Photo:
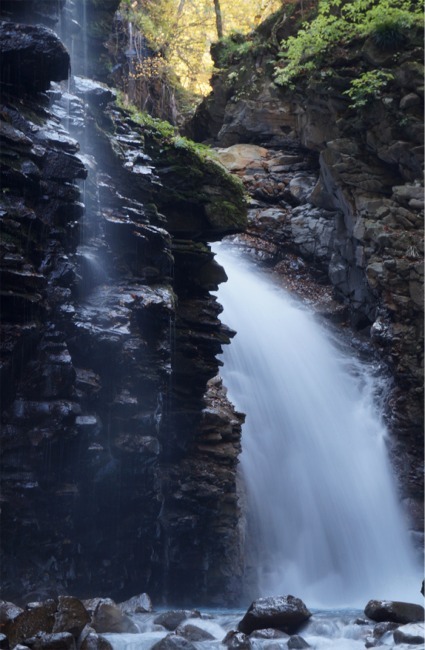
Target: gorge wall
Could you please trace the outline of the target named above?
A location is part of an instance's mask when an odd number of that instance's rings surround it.
[[[2,3],[0,18],[1,72],[1,304],[2,316],[1,357],[2,436],[1,455],[2,509],[2,597],[19,603],[70,592],[81,597],[104,595],[120,600],[143,590],[172,602],[235,602],[243,568],[236,475],[242,416],[234,412],[219,381],[217,354],[233,334],[218,320],[220,308],[210,293],[225,277],[206,243],[245,228],[246,210],[241,185],[189,143],[116,105],[114,92],[100,82],[81,76],[69,77],[69,70],[105,80],[105,52],[101,45],[118,2],[37,2],[21,0]],[[50,27],[62,34],[68,49]]]
[[[213,91],[203,102],[186,128],[190,137],[222,147],[222,160],[242,178],[253,199],[250,206],[248,230],[238,241],[277,270],[292,271],[295,292],[305,267],[323,282],[330,284],[342,308],[339,317],[371,339],[381,359],[395,380],[386,409],[392,435],[392,454],[405,507],[415,528],[414,536],[421,549],[423,541],[423,186],[423,34],[421,29],[412,29],[401,49],[379,48],[371,38],[360,38],[337,48],[322,68],[295,79],[294,88],[282,88],[273,83],[279,42],[295,32],[295,15],[286,8],[261,26],[245,40],[236,36],[211,48],[217,71],[212,80]],[[382,93],[360,107],[351,106],[347,94],[351,81],[367,70],[389,69],[394,77]],[[244,142],[261,146],[255,160],[241,159],[236,145]],[[294,2],[295,10],[303,6]]]

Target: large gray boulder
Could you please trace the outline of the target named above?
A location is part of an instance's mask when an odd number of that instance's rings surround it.
[[[143,593],[132,597],[126,601],[119,603],[118,606],[124,614],[141,613],[147,613],[152,611],[153,607],[151,599],[147,593]]]
[[[105,598],[103,599],[94,599],[90,601],[85,601],[85,605],[92,616],[91,621],[91,625],[97,633],[134,633],[139,631],[137,627],[130,618],[130,617],[123,613],[117,604],[111,599]]]
[[[16,617],[15,614],[18,608],[15,609],[10,603],[6,603],[4,607],[0,610],[1,614],[5,621],[2,625],[2,630],[7,635],[11,647],[24,642],[38,633],[52,633],[55,619],[56,605],[55,601],[48,600],[42,603],[29,603]]]
[[[285,596],[261,598],[253,602],[245,615],[238,625],[238,630],[247,634],[257,629],[268,628],[273,628],[280,629],[288,633],[293,633],[297,631],[303,623],[311,617],[311,613],[307,608],[303,601],[291,595]]]
[[[418,622],[424,620],[425,610],[421,605],[396,601],[376,600],[370,600],[366,606],[364,613],[371,619],[378,622],[391,621],[397,623],[404,624]]]
[[[76,639],[80,634],[90,620],[90,616],[83,604],[79,599],[69,596],[60,596],[57,609],[55,616],[55,621],[52,632],[57,633],[71,633]]]
[[[0,22],[0,72],[1,84],[21,88],[28,92],[35,92],[47,90],[51,81],[61,81],[68,77],[70,62],[70,58],[66,49],[54,32],[49,29],[39,25],[35,26],[5,22]]]

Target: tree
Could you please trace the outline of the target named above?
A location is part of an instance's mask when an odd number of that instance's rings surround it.
[[[216,24],[217,34],[219,39],[223,38],[224,33],[223,32],[223,26],[221,8],[220,4],[220,0],[214,0],[214,5]]]
[[[184,88],[198,95],[204,95],[210,91],[209,81],[212,72],[213,64],[209,52],[212,42],[225,37],[235,31],[246,33],[252,31],[261,20],[280,7],[283,0],[121,0],[121,11],[133,25],[143,35],[143,39],[151,50],[161,55],[161,65],[170,65],[179,78]],[[148,70],[147,61],[140,61],[138,65]],[[155,64],[154,69],[159,69]]]

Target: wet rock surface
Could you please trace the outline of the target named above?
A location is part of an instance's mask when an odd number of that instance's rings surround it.
[[[393,636],[396,644],[413,644],[411,645],[423,644],[425,640],[425,627],[423,623],[418,623],[414,624],[410,624],[404,625],[395,630]]]
[[[160,612],[133,612],[127,620],[134,628],[116,626],[121,607],[110,599],[97,597],[86,601],[80,601],[74,597],[63,597],[60,602],[53,600],[29,603],[22,609],[10,602],[0,601],[0,620],[6,632],[0,638],[2,648],[23,647],[47,650],[81,648],[85,650],[108,650],[122,644],[133,644],[138,647],[183,648],[209,648],[213,645],[222,645],[229,648],[243,648],[247,649],[259,647],[276,648],[301,648],[347,644],[347,639],[357,645],[364,641],[366,647],[388,647],[394,639],[394,644],[417,645],[423,642],[423,623],[379,623],[373,626],[370,621],[363,619],[354,620],[351,612],[315,611],[302,625],[302,632],[288,634],[275,627],[257,629],[249,634],[234,629],[238,614],[234,611],[221,608],[218,614],[193,610],[169,610]],[[303,602],[291,596],[278,598],[266,598],[252,604],[268,616],[274,616],[274,624],[281,626],[282,600],[292,611],[292,626],[294,622],[294,604]],[[34,624],[24,627],[19,619],[24,612],[37,611],[41,630],[34,632]],[[70,620],[57,615],[65,610],[76,614],[73,632],[68,631]],[[99,633],[93,629],[101,607],[103,611],[101,623],[105,632]],[[130,604],[146,600],[147,594],[140,594],[129,599]],[[80,632],[82,619],[89,620]],[[173,629],[177,620],[181,621],[177,628]],[[12,643],[12,639],[20,639],[17,644]],[[58,631],[51,631],[54,623]]]
[[[57,36],[50,30],[41,26],[19,25],[15,23],[0,21],[0,48],[2,53],[0,65],[1,82],[3,89],[16,87],[25,92],[43,91],[48,89],[51,81],[60,81],[68,77],[70,62],[69,54]]]
[[[179,147],[152,125],[142,125],[113,103],[114,94],[102,84],[80,77],[63,86],[47,83],[61,77],[52,62],[24,99],[17,84],[2,93],[0,135],[2,142],[1,250],[2,268],[1,304],[2,314],[1,374],[2,416],[2,593],[24,602],[77,591],[84,598],[96,593],[123,599],[149,585],[151,593],[163,593],[165,573],[170,581],[169,594],[192,600],[197,593],[209,598],[215,588],[234,598],[235,580],[229,565],[241,566],[240,541],[233,527],[239,516],[236,489],[236,458],[239,451],[240,423],[224,399],[222,413],[213,415],[224,431],[220,441],[199,441],[209,433],[204,397],[208,381],[218,373],[216,355],[232,334],[218,321],[219,307],[209,291],[225,278],[206,242],[242,228],[245,221],[242,189],[215,163],[201,160],[195,151]],[[28,36],[32,50],[38,52],[40,34],[52,41],[54,57],[66,52],[57,37],[44,28],[25,25],[15,30]],[[39,626],[47,634],[81,633],[88,621],[81,619],[59,629]],[[215,552],[227,557],[217,577],[202,559]],[[199,193],[193,196],[185,171],[188,164],[196,167]],[[84,633],[85,648],[101,647],[94,630]],[[126,624],[126,611],[107,604],[115,612],[118,627]],[[27,10],[15,14],[31,21],[37,6],[27,3]],[[0,13],[10,19],[18,5],[5,4]],[[111,2],[101,8],[110,16],[117,2]],[[71,14],[65,14],[60,28],[65,31]],[[194,498],[201,483],[204,501]],[[44,642],[67,644],[67,638]],[[56,4],[51,24],[59,17]],[[220,511],[225,511],[225,526],[220,521]],[[89,12],[101,9],[88,2]],[[174,498],[180,484],[182,497]],[[34,617],[24,611],[16,616]]]
[[[412,623],[424,620],[425,611],[422,606],[409,603],[393,601],[370,600],[365,609],[365,614],[371,619],[379,622],[386,621],[397,623]]]
[[[244,633],[249,634],[255,630],[266,628],[275,628],[287,633],[295,633],[311,616],[311,614],[303,602],[297,598],[289,595],[287,596],[262,598],[253,602],[240,622],[238,627],[239,631]]]

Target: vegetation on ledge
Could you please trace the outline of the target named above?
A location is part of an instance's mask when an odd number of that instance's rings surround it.
[[[303,23],[297,33],[282,41],[279,55],[281,62],[276,66],[275,81],[278,85],[294,87],[294,80],[301,75],[308,74],[323,65],[335,49],[356,39],[370,37],[377,48],[385,51],[398,52],[407,41],[409,30],[423,23],[423,4],[417,0],[380,0],[379,4],[371,0],[355,0],[348,2],[341,0],[318,0],[316,17],[309,21]]]
[[[247,205],[244,187],[238,178],[230,174],[216,158],[213,150],[208,146],[194,142],[188,138],[180,136],[175,128],[167,122],[153,118],[148,114],[137,110],[134,106],[124,105],[122,95],[118,104],[125,115],[132,117],[132,121],[140,126],[143,137],[145,153],[152,159],[156,172],[163,183],[161,190],[155,198],[155,202],[160,210],[166,212],[172,232],[202,231],[208,233],[208,240],[220,239],[223,235],[243,231],[247,224]]]

